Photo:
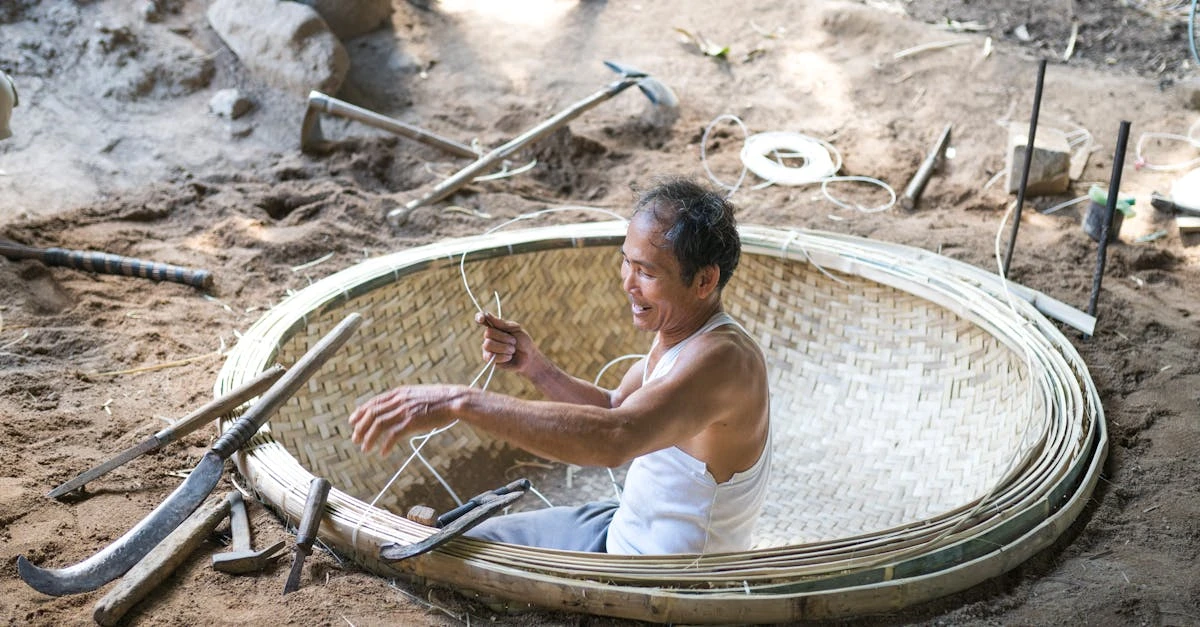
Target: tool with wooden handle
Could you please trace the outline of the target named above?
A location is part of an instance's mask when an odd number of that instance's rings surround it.
[[[229,494],[230,506],[230,530],[232,538],[231,550],[212,556],[213,569],[230,574],[244,574],[262,571],[274,561],[275,555],[286,543],[282,540],[256,552],[252,548],[251,531],[247,507],[240,493],[234,492]]]
[[[311,548],[316,539],[320,523],[331,486],[328,480],[316,476],[310,483],[310,487],[301,521],[297,532],[292,565],[283,591],[284,595],[296,591],[299,587],[304,561],[311,552]]]
[[[211,499],[199,508],[131,569],[120,582],[95,605],[93,617],[98,624],[106,626],[114,625],[134,606],[144,598],[192,554],[208,537],[230,510],[230,497],[234,493],[219,499]]]
[[[597,105],[614,97],[629,87],[637,86],[654,105],[674,110],[678,105],[677,98],[668,87],[644,72],[614,62],[604,61],[607,67],[621,75],[621,79],[608,85],[506,143],[494,149],[439,183],[422,196],[409,202],[403,207],[391,210],[386,217],[393,222],[403,222],[412,210],[443,199],[469,183],[478,175],[495,163],[509,156],[528,144],[541,140]]]
[[[27,246],[0,239],[0,254],[12,260],[35,259],[49,266],[67,267],[99,273],[124,275],[185,284],[204,290],[212,286],[212,274],[205,270],[191,269],[173,265],[104,253],[52,248],[41,249]]]
[[[301,150],[307,152],[317,150],[324,140],[320,124],[320,113],[326,113],[361,122],[380,129],[441,149],[454,155],[473,159],[479,157],[479,151],[459,142],[445,138],[424,129],[404,123],[400,121],[338,99],[318,91],[311,91],[308,97],[307,106],[301,129]]]
[[[350,337],[362,322],[361,314],[351,313],[313,347],[222,435],[189,474],[187,479],[150,514],[120,538],[98,553],[76,565],[60,569],[46,569],[34,565],[22,555],[17,558],[18,574],[29,586],[45,594],[58,596],[94,590],[125,573],[186,519],[213,490],[223,474],[225,461],[249,441],[276,411],[293,396]]]
[[[169,426],[105,462],[82,473],[52,490],[46,496],[50,498],[57,498],[70,492],[144,454],[155,451],[193,432],[202,426],[231,411],[266,390],[280,378],[286,370],[281,366],[277,365],[229,393],[201,407]]]

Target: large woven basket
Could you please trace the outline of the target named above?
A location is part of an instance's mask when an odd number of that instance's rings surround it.
[[[767,356],[771,380],[774,463],[770,494],[753,551],[717,555],[632,556],[562,552],[465,539],[399,564],[379,561],[381,544],[418,542],[432,531],[402,517],[410,505],[427,504],[439,509],[524,475],[556,506],[614,497],[614,486],[605,469],[572,468],[534,458],[460,424],[428,441],[413,461],[413,448],[403,444],[387,458],[359,453],[349,440],[346,417],[359,402],[400,383],[471,382],[481,369],[474,303],[463,285],[459,264],[486,308],[494,309],[497,293],[505,316],[522,322],[549,356],[578,376],[594,378],[611,359],[647,351],[651,337],[633,331],[617,276],[624,223],[610,222],[528,229],[441,242],[369,260],[321,280],[276,306],[246,332],[219,375],[214,391],[224,393],[275,363],[291,364],[349,312],[361,312],[366,322],[350,342],[267,425],[236,458],[238,468],[261,498],[289,520],[298,520],[312,476],[328,477],[334,487],[320,531],[321,540],[382,576],[414,575],[522,603],[622,617],[669,622],[773,622],[883,612],[957,591],[1009,570],[1052,542],[1077,516],[1095,485],[1107,448],[1102,409],[1087,368],[1062,334],[1034,306],[1055,301],[970,266],[914,248],[819,232],[741,227],[745,255],[724,296],[725,307],[758,340]],[[516,377],[499,372],[488,389],[519,395],[534,393]],[[611,387],[628,362],[609,371],[600,382]],[[542,507],[543,502],[527,495],[520,508]]]

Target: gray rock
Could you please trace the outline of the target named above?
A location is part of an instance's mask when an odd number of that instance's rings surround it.
[[[235,119],[249,111],[252,106],[252,102],[248,99],[242,96],[238,90],[233,88],[219,90],[210,100],[209,107],[214,114],[231,119]]]
[[[1065,192],[1070,186],[1070,145],[1063,134],[1052,129],[1039,127],[1035,142],[1026,189],[1026,196],[1050,195]],[[1015,124],[1010,128],[1008,140],[1006,188],[1011,193],[1017,192],[1020,185],[1020,178],[1024,167],[1026,147],[1028,142],[1028,124]]]
[[[273,0],[214,0],[207,12],[208,20],[218,34],[249,71],[269,84],[303,96],[313,89],[336,95],[344,80],[349,67],[349,57],[341,43],[321,17],[309,6],[296,2]]]
[[[296,0],[311,7],[326,21],[333,33],[343,40],[349,39],[372,31],[388,23],[392,12],[391,0]]]

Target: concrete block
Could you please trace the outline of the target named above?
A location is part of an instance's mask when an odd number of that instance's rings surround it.
[[[1048,195],[1062,193],[1068,190],[1070,183],[1071,152],[1069,144],[1064,134],[1054,129],[1039,126],[1034,148],[1026,190],[1026,196]],[[1006,188],[1009,193],[1016,193],[1020,185],[1021,175],[1025,161],[1025,155],[1028,138],[1028,125],[1020,124],[1010,127],[1006,157],[1007,172],[1006,181]]]

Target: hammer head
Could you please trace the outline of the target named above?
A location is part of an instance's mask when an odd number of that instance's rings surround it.
[[[320,153],[328,148],[328,143],[323,136],[320,121],[320,116],[324,103],[325,95],[312,90],[308,96],[305,113],[301,125],[300,149],[306,153]]]
[[[261,572],[277,557],[276,553],[284,547],[285,541],[281,540],[267,548],[257,551],[246,550],[240,551],[230,551],[214,555],[212,559],[213,568],[219,571],[231,574],[243,574]]]

